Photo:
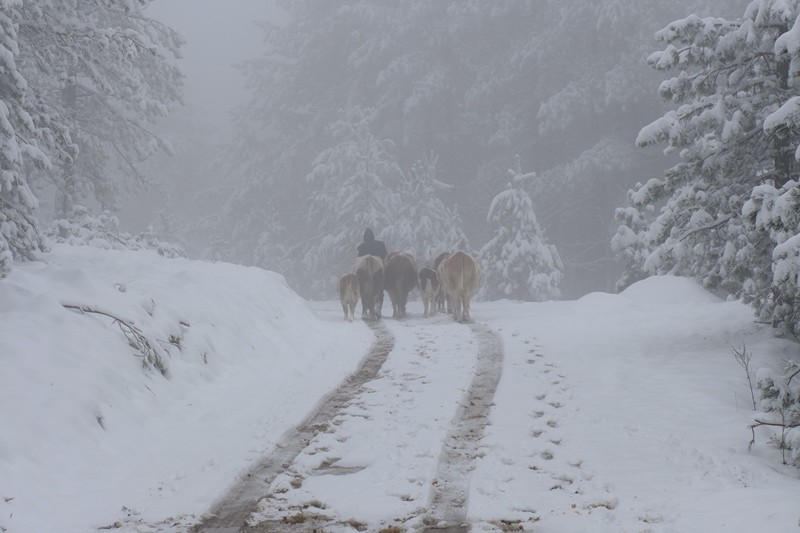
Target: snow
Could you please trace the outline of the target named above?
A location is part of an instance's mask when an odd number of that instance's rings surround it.
[[[798,121],[798,112],[800,112],[800,97],[795,97],[790,98],[777,110],[766,117],[763,124],[763,129],[766,134],[772,134],[780,128],[785,127],[790,128],[795,126]]]
[[[95,532],[108,525],[123,533],[186,531],[319,403],[320,399],[353,372],[372,345],[373,332],[364,322],[345,323],[338,302],[307,302],[296,295],[276,273],[226,264],[163,258],[149,251],[120,251],[58,245],[40,262],[18,264],[0,284],[0,532]],[[475,531],[500,531],[500,522],[517,523],[527,531],[570,532],[707,532],[794,531],[799,524],[800,473],[783,464],[765,429],[748,454],[753,410],[746,378],[730,348],[744,345],[754,354],[753,371],[797,353],[796,346],[754,323],[751,310],[739,302],[719,300],[688,279],[665,276],[638,282],[619,295],[592,293],[575,301],[527,303],[506,300],[473,303],[473,320],[495,332],[503,349],[503,367],[486,428],[469,475],[466,516]],[[420,302],[413,301],[406,321],[382,320],[396,344],[376,377],[359,390],[328,430],[318,433],[271,489],[277,496],[259,504],[260,518],[281,518],[294,505],[317,501],[331,519],[361,521],[372,531],[389,522],[417,528],[426,510],[445,439],[459,403],[476,370],[476,332],[441,315],[424,320]],[[164,350],[168,376],[144,367],[117,326],[104,316],[64,309],[64,302],[105,310],[135,324]],[[342,521],[324,531],[355,531]],[[326,465],[334,465],[338,475],[319,475]]]

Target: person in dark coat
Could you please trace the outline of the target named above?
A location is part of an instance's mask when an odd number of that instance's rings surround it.
[[[373,232],[369,227],[364,231],[363,242],[357,246],[357,256],[360,257],[366,255],[373,255],[385,260],[387,255],[387,250],[385,245],[381,240],[376,240]]]
[[[385,245],[381,240],[376,240],[373,232],[369,227],[364,231],[363,242],[357,246],[357,256],[359,257],[367,255],[371,255],[379,257],[383,260],[385,260],[387,255],[387,250]],[[381,291],[376,303],[378,317],[380,317],[383,305],[384,293]]]

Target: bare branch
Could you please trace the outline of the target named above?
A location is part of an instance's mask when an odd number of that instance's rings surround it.
[[[741,348],[732,347],[731,350],[737,362],[742,366],[746,373],[749,387],[750,388],[753,410],[757,410],[757,406],[754,392],[754,388],[751,377],[750,368],[750,363],[752,359],[752,353],[748,352],[745,344],[742,344]]]
[[[62,306],[68,309],[84,314],[88,313],[101,315],[112,319],[113,323],[117,324],[132,348],[136,349],[143,358],[143,364],[146,368],[155,367],[163,376],[168,377],[168,370],[163,361],[163,351],[158,344],[147,337],[132,321],[123,319],[111,312],[91,307],[87,305],[62,302]]]

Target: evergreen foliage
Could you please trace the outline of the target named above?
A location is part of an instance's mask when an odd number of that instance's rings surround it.
[[[665,142],[667,152],[677,153],[682,160],[659,177],[638,185],[628,193],[629,207],[617,209],[617,217],[622,223],[611,245],[628,264],[620,289],[645,275],[669,273],[694,277],[712,291],[740,296],[753,303],[761,318],[788,332],[796,332],[795,308],[797,278],[791,276],[797,223],[793,213],[795,154],[800,134],[795,123],[795,89],[798,83],[796,28],[798,2],[761,0],[750,3],[739,20],[692,16],[674,22],[656,34],[667,46],[647,59],[658,70],[679,70],[677,75],[662,82],[659,93],[677,107],[641,130],[636,142],[640,147]]]
[[[460,216],[457,231],[474,243],[486,243],[493,230],[485,222],[486,207],[506,183],[505,172],[515,154],[523,154],[525,166],[535,161],[540,177],[530,191],[540,222],[547,227],[549,238],[562,249],[572,293],[597,287],[598,279],[609,289],[618,270],[607,243],[614,231],[613,209],[638,176],[659,169],[659,158],[630,149],[630,139],[637,131],[641,114],[651,112],[657,99],[652,90],[658,75],[642,71],[639,65],[653,33],[693,3],[689,0],[668,3],[655,0],[496,2],[475,1],[364,0],[333,3],[316,0],[281,1],[289,17],[287,24],[264,27],[266,53],[244,67],[254,94],[238,114],[237,135],[225,164],[237,183],[214,225],[220,258],[264,265],[252,252],[265,237],[292,252],[297,243],[316,238],[317,221],[311,221],[296,206],[309,204],[323,182],[297,179],[308,174],[314,157],[339,144],[332,127],[345,109],[371,109],[370,128],[376,138],[392,141],[397,165],[407,177],[425,154],[436,153],[436,178],[452,187],[435,191],[437,199]],[[427,255],[426,239],[409,236],[418,229],[415,211],[409,211],[387,237]],[[286,231],[273,231],[261,215],[268,202],[275,213],[275,224]],[[299,264],[303,254],[296,254],[287,265]],[[627,145],[611,158],[611,148]],[[344,231],[343,227],[327,227],[329,233]],[[451,247],[452,238],[434,246]],[[731,0],[713,0],[729,6]],[[431,230],[442,233],[446,225]]]
[[[19,27],[20,69],[36,96],[40,110],[58,124],[59,135],[53,135],[53,160],[59,170],[33,176],[41,183],[38,188],[55,187],[55,217],[67,217],[74,203],[97,202],[102,210],[118,210],[124,193],[142,186],[147,182],[140,163],[158,151],[171,152],[171,147],[150,129],[156,120],[166,116],[171,106],[182,101],[182,75],[176,65],[182,38],[170,28],[146,16],[143,11],[152,0],[27,0],[14,10],[14,18]]]
[[[37,137],[47,137],[47,132],[37,128],[35,119],[30,112],[32,96],[28,84],[18,69],[19,49],[17,27],[14,20],[16,2],[9,0],[0,0],[0,89],[0,168],[0,277],[4,277],[10,271],[13,260],[34,258],[36,253],[46,248],[32,211],[39,205],[30,188],[23,171],[23,166],[26,160],[46,168],[50,165],[49,158],[38,148]]]
[[[559,285],[563,276],[563,266],[555,246],[548,243],[536,218],[531,199],[525,189],[535,177],[535,173],[523,173],[519,165],[516,170],[509,170],[512,180],[507,189],[494,197],[486,219],[495,226],[494,236],[480,251],[484,280],[480,294],[484,298],[508,298],[532,301],[556,299],[560,296]]]
[[[355,259],[355,249],[366,227],[374,228],[379,239],[385,236],[385,230],[399,219],[399,189],[402,173],[393,153],[394,146],[390,140],[378,138],[370,131],[370,111],[354,108],[332,126],[334,136],[340,139],[339,143],[325,150],[314,159],[307,181],[319,183],[319,188],[310,196],[309,218],[317,230],[316,235],[301,246],[304,251],[302,264],[308,272],[325,275],[308,280],[316,292],[331,292],[341,274],[352,270]]]
[[[45,231],[45,235],[54,242],[69,244],[75,246],[91,246],[96,248],[120,250],[139,250],[146,249],[155,250],[158,254],[168,258],[185,257],[184,251],[178,246],[162,241],[151,231],[133,235],[119,230],[119,219],[107,210],[99,215],[94,215],[85,207],[78,205],[74,206],[69,218],[56,220],[51,227]]]
[[[761,403],[761,409],[768,414],[770,420],[757,420],[753,427],[766,425],[780,429],[773,436],[773,440],[782,453],[784,464],[791,464],[800,468],[800,378],[800,366],[795,362],[789,362],[781,373],[763,371],[757,382]]]
[[[438,157],[429,153],[422,159],[418,161],[402,177],[399,193],[400,211],[398,218],[381,234],[394,249],[411,253],[421,264],[432,261],[442,250],[468,249],[468,241],[462,229],[462,221],[455,207],[451,209],[440,198],[440,192],[449,190],[453,187],[436,179]]]
[[[31,259],[46,246],[33,211],[40,205],[36,196],[48,189],[59,191],[58,207],[63,217],[70,213],[76,199],[87,198],[109,207],[117,207],[122,189],[142,177],[137,171],[137,163],[165,145],[144,126],[167,111],[171,104],[181,99],[181,76],[174,63],[181,40],[174,31],[142,15],[150,0],[1,0],[0,5],[0,183],[0,278],[8,272],[12,260]]]

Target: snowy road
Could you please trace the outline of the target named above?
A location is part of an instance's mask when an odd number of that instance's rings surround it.
[[[797,343],[775,338],[741,302],[719,300],[688,279],[660,277],[638,282],[619,295],[595,293],[567,302],[475,302],[472,325],[459,325],[443,314],[424,320],[420,302],[411,302],[407,320],[385,319],[373,329],[360,320],[344,323],[338,303],[302,301],[275,273],[224,264],[161,259],[153,254],[58,246],[48,262],[18,268],[0,286],[0,396],[10,409],[0,409],[0,531],[11,533],[101,533],[164,533],[256,531],[409,533],[543,531],[550,533],[732,533],[800,531],[798,469],[783,464],[773,428],[759,428],[753,448],[748,425],[764,413],[754,411],[746,374],[731,355],[731,347],[744,346],[753,354],[752,378],[797,357]],[[155,339],[169,339],[169,377],[145,369],[113,322],[70,312],[60,302],[78,300],[104,308],[133,321]]]
[[[218,532],[239,531],[256,508],[259,500],[269,489],[271,483],[291,465],[317,433],[327,427],[334,418],[341,415],[343,410],[351,401],[354,393],[370,380],[374,379],[394,346],[394,339],[388,331],[379,325],[374,325],[376,339],[369,353],[361,362],[357,371],[350,375],[341,386],[321,400],[316,409],[297,427],[286,434],[276,446],[275,451],[256,464],[246,475],[244,480],[233,488],[230,492],[211,512],[213,516],[195,528],[197,532]]]
[[[485,325],[456,325],[446,316],[430,319],[414,318],[400,322],[387,320],[372,325],[376,341],[355,374],[322,401],[303,423],[284,437],[276,450],[257,465],[213,511],[215,516],[194,529],[204,533],[231,533],[241,531],[325,531],[381,528],[394,526],[437,531],[466,531],[469,479],[492,404],[493,396],[502,373],[502,351],[499,340]],[[404,479],[393,479],[400,466]]]

